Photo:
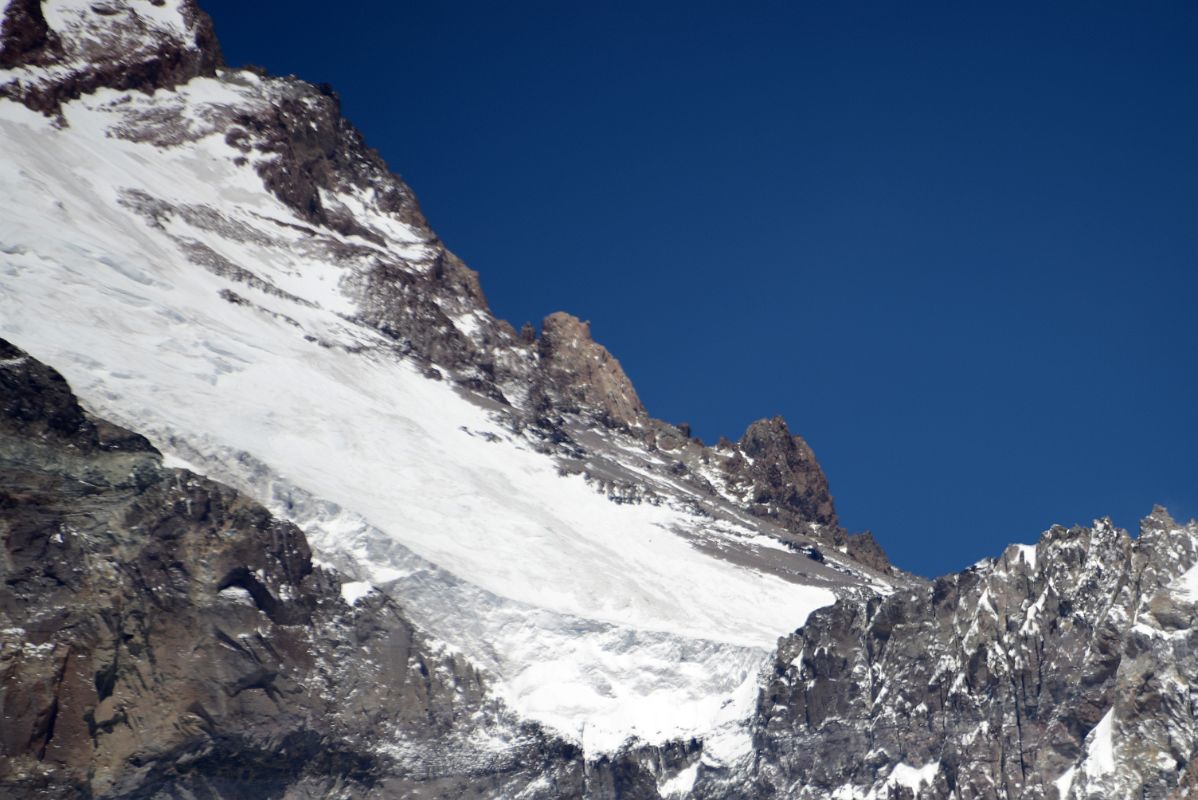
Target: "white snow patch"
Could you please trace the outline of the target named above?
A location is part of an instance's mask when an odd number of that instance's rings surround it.
[[[163,467],[169,469],[180,469],[187,470],[194,473],[201,474],[199,469],[190,462],[180,457],[176,454],[167,452],[163,454],[162,461]]]
[[[369,582],[363,581],[352,581],[341,584],[341,595],[347,604],[352,605],[356,604],[357,600],[369,594],[374,588]]]
[[[1037,545],[1017,544],[1013,546],[1017,548],[1021,557],[1031,570],[1035,571],[1037,560]]]
[[[1027,610],[1024,622],[1020,629],[1020,634],[1024,636],[1034,636],[1040,633],[1039,616],[1045,606],[1048,594],[1048,589],[1045,589],[1031,606]]]
[[[1054,782],[1058,792],[1058,796],[1059,800],[1063,800],[1068,796],[1074,781],[1077,767],[1075,764],[1068,769],[1058,778]]]
[[[476,310],[459,315],[453,319],[454,325],[463,335],[472,340],[477,341],[481,331],[480,314]]]
[[[674,777],[658,783],[658,792],[664,798],[686,798],[692,790],[697,777],[700,762],[696,762],[680,771]]]
[[[997,612],[991,600],[990,589],[988,585],[984,590],[977,603],[977,608],[979,612],[983,610],[987,611],[991,615],[997,617]]]
[[[1173,581],[1170,586],[1179,598],[1189,601],[1198,601],[1198,564],[1196,564],[1189,569]]]
[[[937,760],[926,764],[920,767],[914,767],[904,763],[899,763],[892,771],[886,782],[887,788],[901,786],[907,788],[916,793],[926,784],[932,783],[940,769],[940,762]]]
[[[251,607],[256,607],[251,595],[248,590],[240,586],[229,586],[218,591],[218,596],[224,599],[235,603],[239,605],[243,605]]]
[[[876,783],[866,791],[851,784],[842,785],[832,792],[832,800],[883,800],[893,795],[893,790],[899,787],[907,788],[918,798],[923,786],[932,784],[940,769],[940,762],[936,760],[917,768],[902,762],[895,766],[885,780]]]
[[[1088,736],[1087,754],[1082,766],[1087,778],[1092,779],[1100,778],[1114,771],[1115,767],[1113,746],[1112,729],[1114,710],[1112,707],[1103,717]]]

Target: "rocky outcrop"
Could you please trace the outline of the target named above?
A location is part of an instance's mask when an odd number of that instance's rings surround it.
[[[564,312],[557,312],[545,318],[537,348],[540,359],[538,386],[545,407],[551,407],[560,413],[588,414],[611,426],[630,427],[644,423],[648,416],[631,382],[615,358],[591,337],[590,324]]]
[[[10,0],[0,16],[0,69],[10,69],[24,63],[42,61],[61,48],[52,34],[43,14],[40,0]]]
[[[884,550],[876,540],[871,532],[848,534],[844,537],[843,545],[848,556],[859,563],[883,573],[894,573],[897,569],[890,562]],[[840,537],[833,536],[834,542]]]
[[[346,602],[338,576],[314,566],[304,534],[230,489],[183,470],[166,469],[146,439],[86,415],[58,374],[0,339],[0,715],[0,794],[6,797],[175,797],[252,798],[287,796],[395,797],[657,797],[653,778],[635,757],[618,756],[584,769],[580,750],[515,719],[487,694],[485,681],[462,656],[431,651],[393,601],[376,591]]]
[[[826,479],[811,449],[801,437],[792,435],[783,419],[777,416],[752,423],[737,444],[737,453],[723,465],[734,485],[742,486],[751,504],[748,508],[752,513],[779,519],[786,523],[814,523],[826,526],[837,526],[837,517]]]
[[[842,552],[858,563],[884,574],[893,572],[893,568],[883,550],[871,533],[850,534],[840,526],[827,480],[810,447],[802,437],[792,434],[783,418],[777,416],[752,423],[738,442],[721,441],[712,452],[723,457],[719,464],[726,491],[741,499],[750,514],[774,521],[793,534],[811,539]]]
[[[225,129],[226,141],[245,152],[264,155],[255,162],[267,188],[309,222],[325,226],[345,235],[357,235],[381,245],[383,236],[358,222],[351,210],[335,202],[336,192],[373,189],[379,210],[426,232],[429,228],[410,189],[391,175],[378,153],[367,146],[360,132],[341,115],[340,98],[328,84],[316,86],[295,80],[273,80],[272,104],[256,113],[235,114]],[[475,275],[469,273],[452,288],[466,292],[471,300],[485,306]]]
[[[1190,644],[1198,640],[1198,595],[1191,594],[1192,568],[1198,561],[1198,524],[1178,525],[1160,508],[1144,521],[1137,540],[1103,520],[1091,528],[1053,528],[1034,547],[1012,546],[1001,557],[936,581],[931,587],[862,602],[845,601],[813,614],[805,627],[780,646],[774,677],[760,699],[757,738],[761,791],[802,798],[849,796],[944,798],[1167,797],[1188,779],[1185,772],[1198,743],[1190,699],[1198,669]]]
[[[135,2],[131,0],[108,0],[59,10],[66,21],[56,29],[49,28],[39,0],[9,0],[0,29],[0,68],[10,71],[0,75],[0,97],[9,97],[43,113],[56,114],[62,103],[102,88],[149,91],[176,86],[198,76],[214,74],[223,61],[210,18],[190,0]],[[28,67],[54,67],[50,70],[22,69]]]

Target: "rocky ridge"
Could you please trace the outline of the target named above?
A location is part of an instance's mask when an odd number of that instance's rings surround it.
[[[1000,556],[935,581],[931,586],[861,603],[843,602],[814,613],[805,627],[780,644],[773,679],[759,700],[755,737],[762,793],[797,797],[1044,798],[1185,797],[1194,789],[1191,765],[1198,739],[1194,707],[1196,667],[1193,646],[1198,639],[1198,523],[1178,524],[1160,507],[1144,520],[1136,539],[1103,519],[1090,528],[1052,528],[1033,546],[1013,545]]]
[[[515,428],[540,441],[543,449],[571,457],[586,449],[571,432],[581,426],[631,433],[643,446],[690,436],[675,426],[651,418],[618,361],[591,336],[589,324],[561,311],[544,319],[539,338],[530,326],[520,333],[490,313],[477,275],[448,250],[425,221],[413,193],[341,115],[339,100],[331,87],[225,68],[210,19],[190,0],[158,4],[143,0],[48,4],[50,19],[38,0],[9,0],[0,35],[0,95],[60,119],[62,103],[102,88],[158,93],[146,109],[125,107],[114,135],[167,148],[183,146],[216,132],[256,170],[268,190],[306,221],[300,248],[345,269],[340,286],[356,305],[348,317],[385,335],[402,355],[425,362],[429,373],[497,401]],[[706,502],[722,503],[723,495],[750,500],[750,512],[776,522],[791,538],[831,548],[872,569],[890,572],[884,553],[870,537],[852,539],[838,525],[827,482],[809,446],[777,419],[753,424],[738,443],[688,449],[675,462]],[[213,235],[246,244],[295,246],[291,229],[274,234],[248,228],[215,208],[185,207],[134,191],[122,201],[154,227],[174,229],[183,220],[191,231],[172,235],[181,251],[195,264],[244,285],[285,297],[288,293],[256,274],[252,265],[234,263],[204,242]],[[205,104],[160,92],[198,78],[218,79],[241,95],[237,104]],[[624,496],[634,498],[647,494],[634,476],[623,476]],[[746,447],[765,451],[766,465],[759,466]],[[235,288],[227,294],[231,302],[247,302]],[[406,228],[398,238],[392,220]]]
[[[9,0],[0,19],[0,69],[15,70],[15,74],[0,85],[0,97],[10,98],[46,114],[57,114],[62,104],[103,87],[149,91],[172,88],[197,76],[212,76],[223,61],[210,18],[191,3],[180,6],[177,17],[164,8],[165,3],[149,0],[134,7],[118,2],[56,4],[52,9],[55,24],[51,25],[40,0]],[[95,25],[95,16],[114,18],[111,24]]]

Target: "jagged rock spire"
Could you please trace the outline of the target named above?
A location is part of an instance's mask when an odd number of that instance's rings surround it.
[[[647,413],[629,379],[618,362],[607,349],[591,339],[590,324],[564,312],[557,312],[545,318],[538,347],[547,392],[557,410],[580,410],[595,412],[605,421],[624,428],[642,424],[647,418]]]
[[[738,453],[726,465],[727,471],[743,484],[750,486],[750,499],[756,512],[789,522],[797,520],[835,527],[838,523],[833,499],[829,491],[827,480],[811,448],[801,436],[793,435],[782,416],[753,422],[737,444]]]

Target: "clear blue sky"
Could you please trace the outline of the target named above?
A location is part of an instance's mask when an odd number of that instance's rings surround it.
[[[430,220],[447,244],[479,272],[494,311],[517,325],[562,308],[592,321],[593,334],[620,358],[654,416],[691,425],[704,439],[737,438],[752,419],[781,413],[811,443],[827,473],[845,526],[873,530],[897,564],[928,576],[958,569],[1015,541],[1032,541],[1052,523],[1085,523],[1103,514],[1131,527],[1158,501],[1185,518],[1198,514],[1198,5],[1191,3],[781,3],[361,2],[351,4],[207,1],[228,59],[335,85],[348,116],[416,191]]]

